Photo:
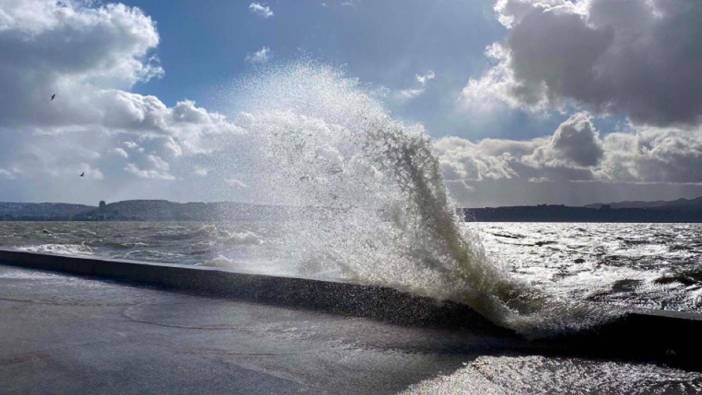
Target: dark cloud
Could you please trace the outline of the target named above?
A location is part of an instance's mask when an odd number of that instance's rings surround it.
[[[603,155],[603,149],[599,138],[599,134],[596,130],[588,114],[584,113],[577,113],[562,123],[555,131],[549,143],[537,149],[534,154],[537,161],[548,161],[561,160],[574,165],[583,167],[597,165]]]
[[[506,197],[497,193],[508,185],[519,185],[534,184],[524,190],[532,190],[540,185],[549,190],[561,188],[565,191],[581,190],[586,185],[601,185],[594,189],[598,191],[616,190],[621,195],[622,185],[646,184],[676,190],[683,184],[697,184],[702,192],[702,132],[702,128],[691,130],[639,126],[632,131],[611,133],[602,138],[586,113],[578,113],[563,122],[550,136],[521,141],[498,139],[485,139],[476,143],[457,137],[438,139],[434,145],[444,176],[452,190],[462,196],[476,196],[476,188],[486,197],[492,191],[492,198],[497,202],[504,201]],[[535,194],[523,194],[524,201],[533,201]],[[553,196],[562,196],[564,192],[558,192],[550,198],[543,196],[544,201],[554,201]],[[646,188],[632,187],[632,191]],[[586,195],[597,197],[592,192]]]
[[[473,101],[482,96],[491,95],[514,106],[536,109],[559,107],[571,104],[597,112],[624,113],[635,122],[661,126],[694,126],[702,121],[702,80],[698,76],[702,62],[702,2],[695,0],[583,0],[577,1],[555,0],[500,0],[496,7],[499,20],[508,27],[508,39],[491,47],[489,54],[498,62],[480,79],[471,80],[464,90],[464,97]]]

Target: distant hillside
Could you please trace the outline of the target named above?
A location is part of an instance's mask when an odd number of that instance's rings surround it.
[[[97,207],[77,204],[53,203],[28,203],[0,202],[0,220],[70,220],[77,216],[89,212]]]
[[[204,203],[200,202],[180,203],[163,200],[130,200],[106,204],[102,202],[98,207],[85,205],[57,203],[0,203],[0,220],[46,221],[61,220],[106,221],[207,221],[230,220],[248,221],[255,220],[276,220],[310,214],[310,210],[301,210],[290,207],[227,202]],[[555,205],[520,206],[458,209],[468,221],[541,222],[702,222],[702,197],[694,199],[680,199],[672,201],[644,202],[621,202],[574,207]],[[317,208],[321,212],[329,209]]]
[[[674,207],[685,206],[702,206],[702,197],[698,197],[693,199],[687,199],[683,198],[671,201],[627,201],[608,203],[599,203],[587,205],[584,207],[595,208],[600,208],[604,206],[608,206],[611,208],[638,208],[667,207],[676,206]]]
[[[702,222],[702,197],[693,199],[680,199],[673,201],[641,202],[621,202],[605,204],[595,204],[582,207],[573,207],[561,205],[545,205],[463,209],[463,213],[466,220],[496,222],[637,222]]]
[[[204,203],[200,202],[180,203],[163,200],[129,200],[108,204],[77,215],[74,219],[81,220],[134,221],[201,221],[236,220],[273,219],[283,214],[283,208],[273,206],[257,205],[241,203],[227,202]]]
[[[228,202],[204,203],[180,203],[163,200],[130,200],[106,204],[102,204],[98,207],[85,205],[56,203],[0,203],[0,221],[54,221],[58,220],[97,221],[185,221],[195,220],[200,221],[274,219],[288,214],[286,209],[281,207]]]

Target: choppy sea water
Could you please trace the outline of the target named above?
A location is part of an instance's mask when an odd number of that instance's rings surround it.
[[[622,362],[610,362],[596,361],[574,358],[549,358],[541,356],[498,357],[492,356],[481,356],[452,374],[433,378],[412,386],[403,393],[408,394],[477,394],[486,395],[519,394],[547,394],[554,393],[577,394],[697,394],[702,392],[702,374],[648,364],[634,364]]]
[[[512,275],[533,285],[572,300],[583,300],[632,307],[684,311],[702,311],[702,224],[622,224],[600,223],[479,223],[466,225],[478,227],[485,250],[507,268]]]
[[[702,224],[602,224],[580,223],[467,223],[463,226],[477,235],[489,257],[515,278],[535,287],[569,300],[595,302],[621,306],[682,311],[702,311]],[[289,246],[279,224],[264,221],[247,223],[89,222],[0,222],[0,246],[30,251],[209,266],[252,272],[320,278],[343,279],[346,273],[323,262],[298,261],[298,255]]]

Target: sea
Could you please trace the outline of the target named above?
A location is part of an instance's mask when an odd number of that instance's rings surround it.
[[[504,223],[469,222],[462,224],[465,232],[484,247],[486,256],[512,278],[555,297],[575,302],[588,302],[625,307],[697,312],[702,311],[702,224],[622,223]],[[36,252],[203,266],[214,266],[229,270],[320,279],[359,281],[343,268],[300,258],[290,247],[281,227],[274,222],[239,223],[169,222],[0,222],[0,247]]]

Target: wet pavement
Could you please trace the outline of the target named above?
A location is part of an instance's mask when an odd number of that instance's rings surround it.
[[[507,331],[470,320],[432,320],[416,321],[377,319],[386,315],[358,315],[332,314],[323,309],[301,308],[301,300],[291,305],[228,297],[206,296],[129,283],[0,265],[0,394],[39,394],[270,393],[366,393],[470,393],[559,392],[566,391],[575,377],[574,392],[663,392],[697,393],[702,387],[698,355],[702,355],[697,340],[701,323],[696,317],[666,313],[635,314],[584,336],[528,341]],[[380,290],[372,291],[389,301],[382,310],[387,313],[392,307],[393,294]],[[327,287],[359,290],[353,286],[314,284],[314,290]],[[666,362],[676,362],[688,371],[665,367]],[[255,287],[241,293],[259,295],[263,288]],[[269,296],[274,287],[267,286],[264,300],[281,300]],[[322,293],[304,292],[297,296],[319,297]],[[270,284],[286,285],[289,280],[278,279]],[[141,269],[146,273],[158,269],[147,265]],[[647,385],[631,387],[642,379]]]
[[[371,320],[268,305],[184,294],[93,279],[4,266],[0,267],[0,393],[140,393],[393,393],[441,374],[450,374],[478,356],[508,348],[508,340],[461,331],[400,326]]]

